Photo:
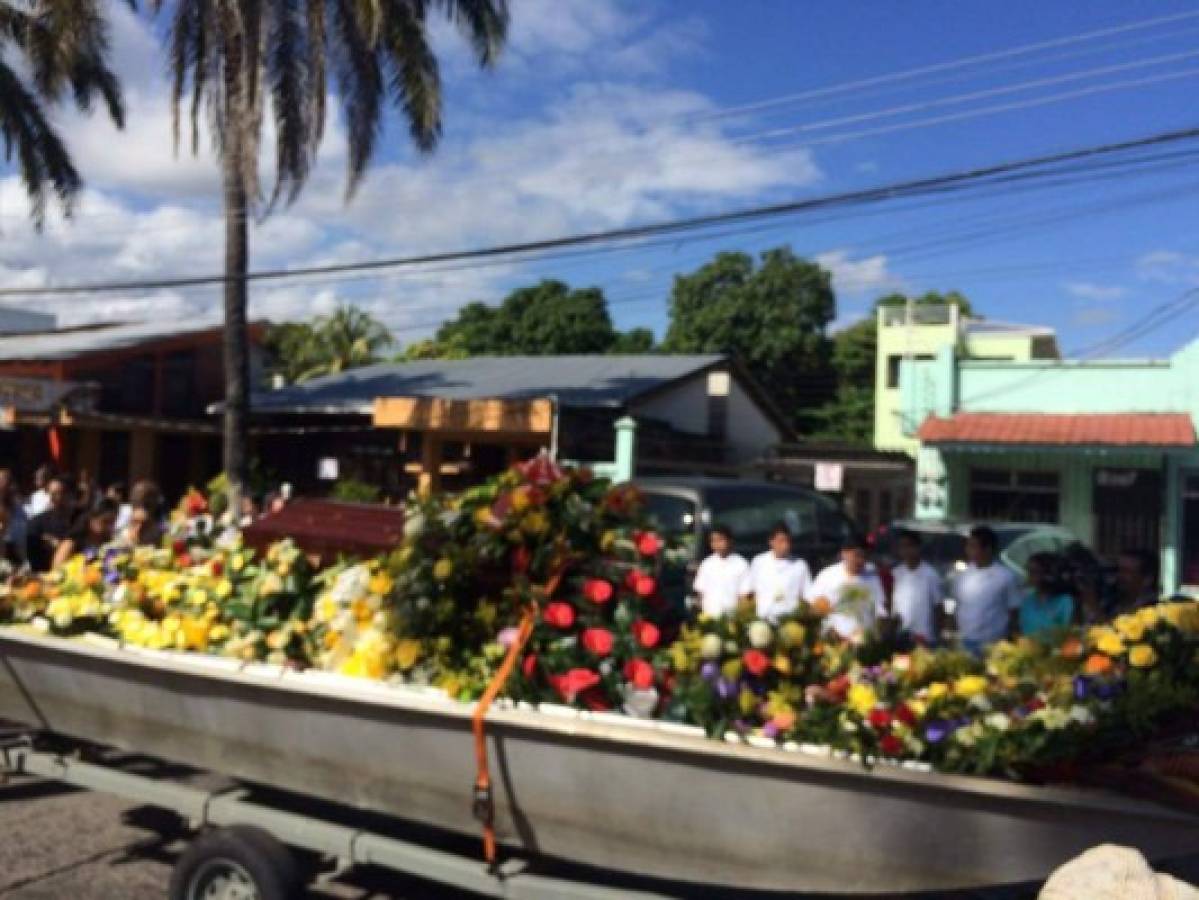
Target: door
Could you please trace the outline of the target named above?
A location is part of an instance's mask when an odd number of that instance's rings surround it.
[[[1103,559],[1113,560],[1124,549],[1141,549],[1157,552],[1160,546],[1161,524],[1163,509],[1163,489],[1161,473],[1157,470],[1129,468],[1097,468],[1094,473],[1093,500],[1095,551]]]

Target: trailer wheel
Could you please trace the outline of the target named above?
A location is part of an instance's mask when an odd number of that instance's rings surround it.
[[[296,861],[292,853],[267,832],[251,826],[230,826],[201,836],[193,841],[177,862],[172,873],[169,892],[170,900],[290,900],[302,896],[303,886]]]

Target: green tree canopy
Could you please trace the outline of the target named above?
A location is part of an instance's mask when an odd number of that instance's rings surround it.
[[[693,273],[675,277],[670,309],[670,324],[662,348],[669,352],[701,353],[712,352],[731,354],[741,359],[773,397],[777,404],[803,427],[805,413],[827,399],[831,388],[830,358],[831,346],[825,330],[836,313],[830,273],[816,264],[797,257],[789,248],[781,247],[764,252],[757,263],[746,253],[723,253]]]
[[[575,289],[561,281],[546,279],[537,284],[512,291],[498,307],[479,302],[472,302],[461,308],[455,318],[443,324],[432,339],[415,343],[405,350],[402,358],[459,358],[475,355],[545,355],[649,352],[653,346],[653,334],[647,329],[636,329],[622,334],[613,327],[603,292],[598,287]]]
[[[913,297],[897,292],[886,295],[878,299],[875,304],[875,308],[881,307],[904,306],[910,298],[916,306],[956,305],[963,315],[973,317],[975,313],[968,299],[957,290],[945,292],[929,291]]]

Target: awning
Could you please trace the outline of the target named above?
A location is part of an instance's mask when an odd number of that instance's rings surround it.
[[[1197,443],[1191,416],[1181,413],[1111,413],[1089,414],[989,413],[961,412],[947,418],[930,417],[919,427],[918,436],[922,442],[935,445],[980,444],[1051,446],[1164,447],[1193,447]]]

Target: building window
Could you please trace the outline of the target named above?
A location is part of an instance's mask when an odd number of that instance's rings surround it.
[[[908,358],[917,361],[929,361],[935,359],[933,355],[922,354],[907,356],[900,354],[893,354],[888,356],[887,361],[886,388],[891,389],[897,389],[899,386],[901,363],[903,359]]]
[[[1020,471],[1004,469],[972,469],[970,475],[969,514],[972,519],[1025,522],[1055,523],[1059,521],[1060,499],[1060,475],[1053,471]]]

